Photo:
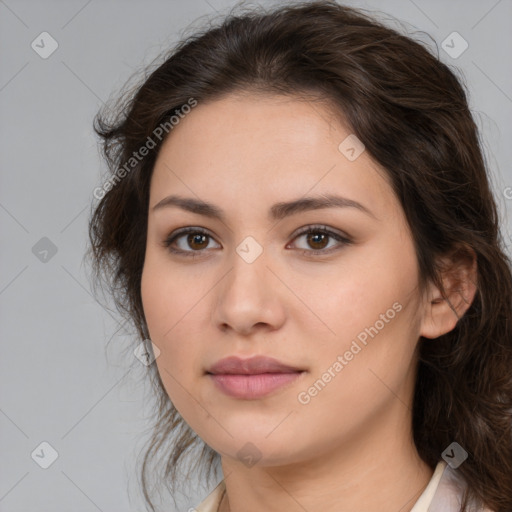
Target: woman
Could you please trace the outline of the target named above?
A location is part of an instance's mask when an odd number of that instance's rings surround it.
[[[175,485],[185,456],[202,447],[197,463],[211,471],[220,460],[224,479],[195,510],[212,511],[477,511],[512,511],[512,389],[511,274],[478,137],[463,87],[451,71],[422,45],[376,22],[360,11],[326,1],[281,6],[269,12],[257,11],[227,18],[220,24],[181,42],[163,62],[115,107],[112,119],[100,112],[95,129],[102,138],[111,176],[94,194],[100,200],[90,220],[91,251],[98,278],[105,278],[121,310],[127,314],[157,359],[149,367],[159,402],[154,433],[142,466],[142,485],[149,508],[156,510],[148,490],[149,468],[157,453],[165,464],[163,479]]]

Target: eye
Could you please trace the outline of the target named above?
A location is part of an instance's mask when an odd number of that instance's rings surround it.
[[[170,252],[190,257],[194,257],[202,252],[208,245],[208,239],[213,237],[208,232],[200,228],[183,228],[172,234],[162,243]],[[184,243],[194,250],[188,250],[178,247],[177,249],[172,246],[173,243],[180,240],[186,236]]]
[[[295,240],[306,235],[306,243],[313,247],[313,250],[301,249],[301,252],[306,255],[316,255],[329,254],[340,249],[340,245],[343,246],[351,244],[352,240],[345,236],[331,230],[324,226],[308,226],[297,234],[294,240]],[[325,248],[328,244],[328,239],[333,239],[339,243],[333,245],[335,246],[326,250]]]
[[[195,257],[200,255],[209,246],[208,239],[214,239],[208,232],[201,228],[183,228],[171,234],[168,238],[164,240],[163,244],[170,252],[188,257]],[[295,235],[294,240],[306,235],[306,242],[313,245],[314,250],[300,249],[303,254],[312,255],[330,254],[330,253],[340,249],[340,245],[345,246],[353,243],[348,237],[340,234],[329,229],[324,226],[309,226]],[[184,244],[193,250],[190,250],[180,247],[177,248],[172,245],[184,238]],[[338,242],[338,246],[332,247],[326,250],[327,242],[329,238]]]

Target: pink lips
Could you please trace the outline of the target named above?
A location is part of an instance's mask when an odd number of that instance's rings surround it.
[[[243,359],[232,356],[219,361],[207,370],[208,375],[219,389],[229,396],[242,399],[257,399],[267,395],[280,388],[292,382],[303,374],[304,370],[284,364],[273,358],[262,356],[255,356],[248,359]]]

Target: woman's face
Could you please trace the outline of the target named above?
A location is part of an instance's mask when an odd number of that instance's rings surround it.
[[[410,413],[416,365],[415,348],[422,329],[424,302],[418,291],[418,267],[411,235],[404,214],[384,174],[358,145],[349,132],[321,104],[280,97],[231,96],[208,104],[200,104],[175,126],[161,149],[155,165],[150,190],[147,245],[141,286],[144,311],[152,341],[161,351],[156,363],[169,397],[188,424],[209,445],[224,456],[245,462],[250,459],[269,466],[310,459],[353,444],[361,435],[394,430]],[[213,376],[207,373],[217,361],[232,355],[244,359],[257,355],[269,356],[302,372],[254,377],[249,375]],[[186,209],[164,199],[174,195],[191,202],[206,202],[223,216],[217,219],[208,208]],[[338,196],[362,205],[338,202],[315,208],[305,199],[322,200],[327,196]],[[186,228],[191,231],[173,238],[177,231]]]

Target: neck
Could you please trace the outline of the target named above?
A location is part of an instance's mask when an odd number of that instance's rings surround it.
[[[412,440],[410,421],[396,421],[396,412],[388,418],[395,418],[384,429],[382,423],[376,428],[359,431],[344,442],[322,453],[318,449],[315,457],[306,458],[285,466],[270,466],[258,465],[248,468],[235,459],[222,457],[222,467],[225,478],[226,491],[218,512],[270,512],[286,510],[290,512],[340,512],[359,512],[363,510],[370,512],[410,512],[431,478],[434,471],[419,456]],[[395,401],[395,407],[403,407],[402,403]]]

